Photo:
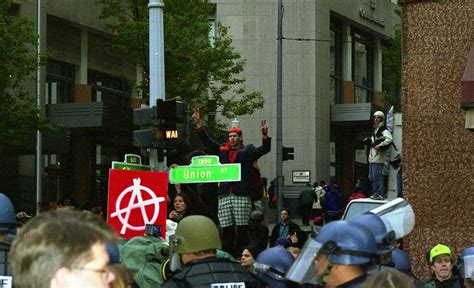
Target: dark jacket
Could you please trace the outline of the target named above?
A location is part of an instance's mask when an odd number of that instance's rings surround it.
[[[211,257],[209,258],[195,260],[188,263],[180,270],[175,273],[166,283],[162,285],[162,288],[169,288],[173,287],[180,288],[190,287],[197,288],[209,288],[213,284],[222,284],[223,287],[229,287],[224,284],[244,282],[246,287],[256,288],[257,287],[261,287],[256,277],[237,263],[227,259]]]
[[[325,210],[328,216],[337,216],[341,214],[346,204],[346,200],[339,190],[337,189],[331,188],[327,188],[329,189],[325,189],[326,193],[321,204]]]
[[[307,187],[301,191],[298,199],[300,207],[311,207],[314,201],[317,200],[316,194],[313,188],[311,187]]]
[[[251,196],[253,189],[252,166],[254,161],[266,154],[271,150],[271,138],[269,137],[262,140],[262,146],[256,147],[250,144],[242,147],[237,153],[234,163],[241,163],[241,181],[237,182],[221,182],[219,188],[220,194],[227,194],[230,186],[234,195],[247,196]],[[204,145],[214,154],[218,156],[221,164],[229,164],[228,156],[229,150],[220,149],[225,146],[218,143],[208,135],[206,131],[202,128],[197,130],[199,136]]]
[[[456,276],[453,272],[452,277],[442,282],[437,279],[434,275],[427,281],[425,283],[423,287],[426,288],[463,288],[464,286],[463,279],[457,275]]]
[[[269,230],[266,225],[263,224],[256,221],[251,221],[249,227],[250,233],[249,231],[250,237],[251,245],[257,248],[257,253],[259,253],[266,249],[268,244],[269,238]]]
[[[307,235],[300,228],[297,224],[291,221],[287,224],[289,225],[289,229],[288,231],[289,235],[296,233],[296,234],[298,238],[298,243],[291,246],[302,248],[307,238]],[[269,242],[270,247],[274,247],[275,243],[279,236],[279,228],[280,230],[281,223],[277,223],[272,230],[270,238],[270,244]]]

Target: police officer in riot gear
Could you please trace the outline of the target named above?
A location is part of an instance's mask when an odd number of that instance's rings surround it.
[[[285,278],[285,275],[288,271],[293,263],[295,259],[293,255],[289,251],[282,247],[272,247],[265,250],[259,254],[254,265],[254,270],[257,274],[260,280],[266,287],[277,288],[283,288],[296,287]]]
[[[11,276],[11,269],[9,263],[9,257],[10,247],[15,237],[14,235],[16,227],[16,221],[14,208],[12,203],[8,197],[4,194],[0,192],[0,276]]]
[[[371,232],[365,226],[355,223],[350,223],[346,221],[334,221],[325,225],[314,239],[309,239],[299,256],[288,272],[286,278],[299,283],[309,283],[322,285],[324,287],[361,287],[367,276],[367,269],[374,264],[378,258],[375,239]]]
[[[174,271],[170,279],[162,286],[163,288],[176,287],[260,287],[257,277],[239,265],[239,263],[231,261],[227,259],[216,257],[216,250],[221,248],[221,243],[218,229],[212,220],[204,216],[198,215],[193,215],[185,218],[179,223],[174,236],[169,238],[172,252],[171,261],[171,270]]]

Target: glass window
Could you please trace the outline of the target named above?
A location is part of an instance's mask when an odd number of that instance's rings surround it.
[[[50,104],[63,103],[68,103],[73,102],[73,92],[75,73],[75,65],[67,63],[53,60],[49,60],[47,64],[46,71],[46,103]]]
[[[353,59],[352,64],[352,76],[355,86],[355,103],[368,103],[372,101],[373,89],[373,63],[372,59],[373,55],[372,51],[371,38],[367,35],[353,30],[352,35],[353,42],[352,45],[352,55]]]
[[[101,102],[118,105],[122,107],[129,107],[129,104],[131,96],[131,88],[127,80],[122,78],[101,72],[88,69],[88,81],[92,88],[92,101],[96,101]]]

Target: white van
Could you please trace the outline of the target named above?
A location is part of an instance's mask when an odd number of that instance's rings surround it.
[[[342,217],[342,220],[350,220],[356,216],[362,214],[380,206],[388,202],[388,200],[375,200],[368,198],[361,198],[359,199],[355,199],[351,201],[347,204],[346,208]]]

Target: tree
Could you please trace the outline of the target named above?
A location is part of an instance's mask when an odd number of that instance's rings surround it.
[[[203,114],[219,111],[226,117],[230,118],[237,115],[252,114],[255,110],[263,107],[263,97],[261,92],[246,92],[245,85],[245,79],[239,75],[244,69],[245,61],[232,45],[232,40],[226,29],[221,23],[217,23],[217,36],[212,44],[208,37],[211,28],[209,24],[209,15],[213,14],[215,7],[206,0],[164,0],[164,19],[165,75],[166,97],[171,98],[179,96],[192,107],[200,107]],[[138,64],[143,74],[144,82],[136,84],[146,98],[148,91],[148,0],[97,0],[102,9],[101,18],[106,20],[108,30],[117,35],[113,40],[113,48],[129,56],[131,61]]]
[[[22,86],[23,82],[37,69],[38,60],[37,55],[32,48],[36,46],[37,40],[37,36],[34,32],[34,25],[27,18],[10,15],[12,4],[10,0],[0,1],[0,100],[0,146],[15,144],[22,140],[27,133],[40,129],[50,128],[47,121],[40,114],[35,103],[35,97],[28,93]]]

